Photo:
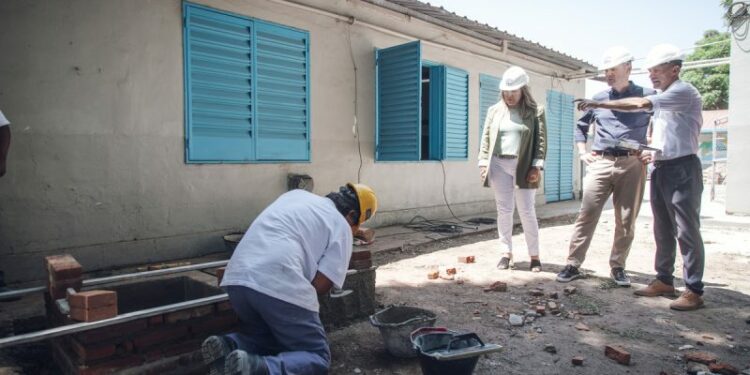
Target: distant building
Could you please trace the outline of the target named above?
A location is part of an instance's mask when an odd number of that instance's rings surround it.
[[[728,110],[715,110],[711,111],[703,111],[703,124],[699,138],[699,156],[704,166],[710,166],[714,159],[714,152],[717,161],[725,162],[727,157],[728,137]],[[715,138],[716,140],[716,148],[714,149],[713,144]]]

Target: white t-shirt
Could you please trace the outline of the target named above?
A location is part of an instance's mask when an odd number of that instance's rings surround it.
[[[654,112],[652,142],[651,146],[663,150],[655,154],[655,160],[668,160],[697,153],[699,146],[699,136],[703,121],[702,114],[702,100],[700,94],[694,86],[678,79],[670,85],[665,91],[645,97],[652,103]]]
[[[349,224],[330,199],[301,190],[293,190],[282,195],[257,217],[235,249],[226,269],[221,286],[237,285],[246,287],[311,311],[319,312],[317,294],[311,283],[316,273],[321,271],[338,289],[343,286],[352,251],[352,233]]]
[[[1,110],[0,113],[0,127],[9,125],[10,123],[4,115],[3,114]]]

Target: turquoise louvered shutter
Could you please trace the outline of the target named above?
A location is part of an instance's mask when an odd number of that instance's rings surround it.
[[[445,159],[459,159],[463,160],[468,158],[468,73],[462,70],[450,67],[445,67],[445,104],[444,111],[445,115],[444,156]]]
[[[376,160],[383,161],[397,161],[420,160],[421,88],[421,48],[419,40],[405,44],[376,51]]]
[[[574,148],[574,128],[575,124],[574,117],[574,113],[573,96],[564,93],[560,93],[561,99],[561,105],[560,112],[561,120],[560,143],[560,200],[569,200],[573,199],[573,170]]]
[[[547,128],[547,155],[545,163],[544,184],[545,197],[547,202],[551,202],[572,199],[573,181],[573,128],[574,124],[572,96],[549,89],[547,93],[547,106],[546,110]]]
[[[252,36],[253,30],[252,21],[185,4],[185,30],[186,138],[186,154],[188,162],[248,161],[253,159],[252,71],[251,60]]]
[[[500,100],[500,89],[499,91],[500,78],[490,75],[480,74],[479,79],[480,90],[479,93],[479,100],[480,106],[479,111],[479,133],[480,143],[483,129],[487,114],[489,108]]]
[[[309,160],[309,143],[310,139],[309,112],[309,61],[308,57],[309,37],[307,33],[280,26],[262,22],[256,22],[255,34],[256,70],[256,94],[257,140],[256,147],[258,160]]]

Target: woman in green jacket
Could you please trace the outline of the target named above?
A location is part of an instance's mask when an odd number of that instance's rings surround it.
[[[500,85],[502,99],[489,109],[484,125],[479,155],[480,176],[485,187],[493,187],[498,214],[497,224],[501,247],[501,258],[497,266],[500,270],[510,268],[513,260],[512,249],[512,236],[514,201],[520,215],[530,257],[530,270],[537,272],[542,271],[539,256],[538,226],[534,204],[536,190],[539,186],[546,152],[545,134],[546,130],[544,110],[542,106],[537,104],[531,95],[528,87],[529,77],[522,68],[514,66],[508,69],[503,75]]]

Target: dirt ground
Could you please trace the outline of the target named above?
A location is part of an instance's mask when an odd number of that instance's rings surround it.
[[[634,284],[632,288],[617,287],[610,281],[608,259],[614,228],[613,211],[604,211],[583,268],[589,276],[566,284],[556,282],[555,277],[565,264],[572,223],[558,223],[540,229],[543,273],[530,273],[523,233],[514,235],[515,269],[502,271],[494,268],[499,258],[497,236],[494,232],[441,241],[399,252],[374,254],[377,266],[377,299],[382,306],[397,305],[417,306],[436,312],[438,326],[475,332],[486,342],[503,345],[503,351],[481,357],[474,374],[662,374],[685,374],[687,370],[683,356],[686,352],[702,351],[714,354],[723,362],[750,373],[750,282],[747,271],[750,266],[750,225],[723,223],[704,224],[702,232],[706,247],[705,294],[706,307],[696,312],[679,312],[668,309],[669,299],[635,297],[632,290],[648,283],[653,275],[653,240],[651,226],[652,219],[646,201],[637,224],[636,237],[628,261],[627,269]],[[387,354],[378,330],[366,321],[328,333],[332,346],[332,374],[420,374],[418,359],[396,359]],[[557,302],[561,311],[558,316],[549,313],[519,327],[511,327],[508,321],[509,314],[523,314],[545,300]],[[633,356],[627,367],[604,356],[605,345],[620,345]],[[453,280],[427,280],[428,271],[441,266],[456,267],[462,283]],[[484,292],[483,288],[495,281],[508,283],[508,292]],[[456,258],[467,255],[477,256],[475,264],[459,264]],[[571,359],[575,356],[583,356],[583,366],[572,366]],[[576,286],[576,293],[568,296],[562,292],[566,286]],[[534,289],[541,289],[546,295],[536,298],[529,293]],[[675,276],[681,277],[681,260],[678,254]],[[556,354],[545,351],[547,345],[555,346]],[[558,300],[548,297],[551,292],[558,292]],[[590,330],[576,329],[580,322]],[[682,281],[679,277],[675,284],[682,289]],[[693,349],[679,348],[689,344]]]

